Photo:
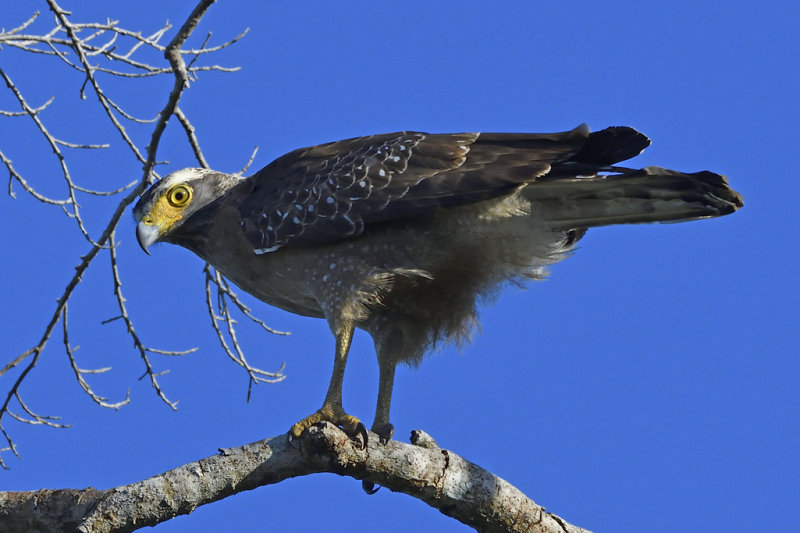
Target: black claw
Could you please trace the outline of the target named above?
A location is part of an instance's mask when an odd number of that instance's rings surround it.
[[[366,428],[362,422],[359,422],[356,428],[356,435],[361,435],[363,440],[363,446],[360,447],[362,450],[367,448],[368,444],[368,432]]]
[[[392,439],[395,430],[393,425],[390,423],[385,423],[377,426],[373,426],[372,431],[378,434],[380,443],[384,445],[388,443],[388,441]]]
[[[393,425],[389,423],[387,425],[385,433],[382,434],[380,439],[381,443],[385,445],[388,441],[392,439],[394,434],[395,429]]]
[[[368,495],[372,495],[380,490],[380,485],[376,485],[369,481],[362,481],[362,490]]]

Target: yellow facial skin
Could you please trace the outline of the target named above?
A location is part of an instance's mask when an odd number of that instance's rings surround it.
[[[191,201],[193,193],[192,188],[184,184],[178,184],[173,186],[157,199],[149,213],[142,218],[141,222],[149,226],[154,226],[158,228],[159,234],[167,233],[174,224],[182,218],[185,207]]]

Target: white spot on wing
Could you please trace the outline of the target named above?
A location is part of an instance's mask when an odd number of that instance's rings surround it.
[[[254,252],[256,255],[260,255],[276,251],[277,250],[282,246],[280,245],[276,245],[271,247],[266,248],[254,249]]]

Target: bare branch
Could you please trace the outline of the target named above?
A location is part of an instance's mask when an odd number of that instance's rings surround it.
[[[153,348],[146,348],[147,352],[161,355],[170,356],[180,356],[189,354],[195,352],[199,348],[195,347],[186,350],[178,351],[172,351]]]
[[[13,190],[13,182],[16,181],[22,186],[24,190],[36,199],[44,203],[53,205],[64,206],[68,205],[72,202],[69,199],[63,200],[54,199],[43,195],[37,192],[22,176],[13,166],[11,161],[0,149],[0,160],[2,160],[6,167],[9,173],[8,193],[12,198],[16,198],[16,195]]]
[[[40,13],[37,9],[32,16],[20,25],[12,29],[7,32],[3,32],[7,35],[14,35],[23,31],[35,21],[39,17]]]
[[[158,120],[158,116],[152,117],[154,118],[144,119],[138,118],[128,113],[119,106],[112,100],[108,97],[107,99],[108,104],[112,107],[125,118],[130,121],[141,124],[148,124],[153,123]]]
[[[117,410],[130,402],[130,392],[129,388],[124,400],[114,403],[108,403],[108,398],[97,395],[85,380],[83,374],[94,374],[103,373],[111,369],[111,367],[87,370],[79,368],[75,360],[74,353],[77,347],[72,347],[69,341],[68,332],[68,306],[65,305],[62,315],[63,335],[63,341],[68,358],[76,378],[83,391],[99,406]]]
[[[32,113],[39,114],[43,110],[53,103],[55,97],[51,96],[45,103],[40,106],[36,108],[32,108]],[[0,115],[9,116],[25,116],[29,114],[25,111],[13,112],[8,111],[0,110]]]
[[[1,375],[20,363],[27,357],[33,354],[33,357],[22,371],[15,381],[7,394],[2,406],[0,406],[0,430],[8,445],[0,451],[11,451],[18,459],[21,458],[15,444],[3,426],[3,417],[7,414],[13,418],[19,420],[19,417],[13,414],[10,410],[9,405],[12,399],[19,400],[19,388],[27,375],[36,365],[42,349],[38,346],[17,357],[14,361],[6,365],[0,374]],[[0,467],[7,469],[8,467],[0,455]],[[23,408],[27,412],[31,412],[27,409]]]
[[[39,415],[33,412],[22,400],[18,393],[15,393],[15,398],[23,410],[30,418],[24,418],[9,411],[9,416],[21,422],[33,425],[45,425],[56,428],[64,428],[71,427],[70,425],[66,425],[53,422],[55,420],[60,420],[60,417],[54,416]]]
[[[52,422],[56,418],[37,415],[22,402],[19,393],[20,386],[34,367],[50,339],[59,320],[64,317],[64,346],[77,380],[84,391],[97,403],[106,407],[116,408],[128,402],[110,403],[92,391],[85,379],[85,375],[101,372],[107,369],[85,370],[77,365],[69,339],[66,321],[68,303],[78,285],[100,251],[109,249],[115,296],[128,334],[134,339],[134,345],[146,367],[144,376],[148,376],[155,391],[173,409],[177,402],[170,402],[160,387],[157,378],[165,373],[154,371],[149,355],[178,355],[194,351],[176,352],[147,347],[139,338],[128,315],[122,290],[115,250],[114,232],[123,214],[157,176],[154,170],[157,150],[168,121],[174,113],[191,76],[183,60],[184,54],[197,55],[197,51],[185,52],[181,48],[213,1],[201,0],[167,47],[158,43],[170,27],[168,23],[149,37],[117,27],[114,20],[101,24],[74,24],[69,21],[70,14],[59,6],[55,0],[47,1],[58,23],[51,31],[43,35],[21,35],[36,20],[36,15],[9,32],[0,32],[0,45],[13,46],[28,52],[54,55],[85,76],[84,85],[92,88],[103,111],[138,161],[143,164],[142,177],[135,182],[110,192],[102,192],[79,186],[72,179],[65,158],[59,147],[83,148],[103,146],[70,142],[57,138],[46,128],[39,115],[53,99],[39,107],[30,106],[9,75],[0,69],[0,74],[23,110],[4,112],[3,116],[29,116],[58,159],[68,189],[68,197],[63,200],[52,199],[37,192],[12,164],[12,159],[0,151],[0,157],[9,173],[9,194],[13,195],[12,185],[15,181],[27,192],[40,201],[62,207],[67,215],[76,219],[82,234],[90,244],[88,252],[81,257],[36,345],[15,357],[0,370],[1,376],[18,367],[23,367],[8,391],[0,408],[0,430],[8,445],[0,451],[10,451],[19,457],[16,447],[3,425],[4,416],[39,424],[61,426]],[[175,78],[173,88],[155,121],[147,149],[143,152],[134,144],[116,114],[136,123],[145,123],[125,112],[104,93],[96,77],[97,72],[129,74],[93,66],[88,62],[88,57],[102,57],[148,74],[171,73]],[[90,238],[82,220],[76,194],[83,193],[98,195],[116,194],[126,190],[128,194],[120,200],[97,239]],[[131,59],[132,54],[143,45],[163,52],[169,63],[169,67],[156,67]],[[122,55],[115,51],[119,36],[133,38],[133,45]],[[10,409],[11,401],[17,401],[28,418],[12,413]],[[75,53],[78,61],[73,61],[66,56]],[[96,45],[91,42],[101,40],[104,36],[108,37]],[[213,67],[191,67],[197,70]],[[6,466],[0,457],[0,465]]]
[[[269,333],[280,335],[290,335],[290,332],[277,330],[266,325],[263,321],[252,315],[251,309],[242,302],[240,300],[237,294],[230,287],[226,279],[217,272],[215,277],[215,281],[220,291],[232,301],[239,309],[243,313],[251,320],[260,326]]]
[[[249,159],[246,163],[243,168],[234,174],[234,175],[239,176],[243,175],[251,165],[253,162],[257,153],[258,149],[257,145],[253,150]]]
[[[211,33],[209,33],[201,49],[195,49],[183,50],[182,53],[189,55],[195,55],[206,54],[216,52],[234,44],[242,38],[250,31],[248,27],[239,34],[230,40],[215,47],[205,47],[205,45],[211,37]]]
[[[17,533],[30,530],[98,532],[125,532],[160,523],[236,493],[280,482],[291,477],[327,472],[380,484],[393,491],[405,493],[481,532],[572,533],[590,533],[572,525],[538,505],[509,483],[452,452],[438,447],[420,431],[412,439],[414,445],[393,441],[379,445],[377,435],[372,434],[367,449],[360,449],[341,430],[330,424],[324,423],[310,428],[302,440],[290,442],[285,434],[236,448],[220,449],[220,453],[136,483],[102,491],[50,490],[0,493],[0,520],[12,526],[8,533]],[[30,504],[34,499],[41,511],[32,513]]]
[[[78,191],[88,194],[96,196],[110,196],[118,194],[127,190],[136,185],[137,185],[138,181],[133,181],[115,190],[109,191],[99,191],[86,188],[75,185],[74,188]]]
[[[133,324],[128,314],[125,302],[126,300],[122,293],[121,289],[122,285],[119,272],[116,254],[116,244],[113,230],[110,237],[110,244],[109,251],[114,289],[114,294],[118,304],[120,312],[120,316],[124,323],[128,334],[132,339],[134,344],[134,348],[138,351],[146,367],[146,371],[140,380],[145,376],[149,377],[152,386],[159,398],[174,410],[177,408],[177,402],[173,402],[168,399],[162,389],[156,377],[163,375],[166,371],[159,373],[154,372],[148,354],[158,352],[147,347],[140,339],[134,328]],[[183,353],[189,353],[195,350],[190,350]]]
[[[231,292],[221,275],[207,263],[203,269],[206,276],[206,302],[212,325],[222,348],[231,360],[246,370],[250,379],[248,387],[248,402],[252,391],[252,385],[262,382],[272,383],[281,381],[286,378],[282,371],[285,366],[285,361],[276,372],[270,372],[254,367],[249,364],[237,339],[235,325],[236,321],[231,317],[226,298]],[[216,313],[211,294],[211,287],[213,283],[217,288],[217,300],[220,315]],[[225,335],[220,327],[219,322],[223,322],[232,347],[228,345]],[[253,320],[269,330],[263,322],[249,315],[249,309],[243,307],[248,310],[244,312]]]
[[[183,127],[196,158],[201,166],[204,168],[210,168],[205,158],[196,135],[196,130],[188,118],[183,112],[180,107],[176,107],[175,112],[175,116]]]
[[[164,26],[145,39],[137,38],[136,36],[134,45],[130,49],[121,59],[129,60],[133,53],[134,53],[145,44],[149,43],[153,43],[157,45],[158,42],[172,26],[167,22]]]
[[[94,75],[94,69],[88,62],[85,51],[76,33],[77,28],[70,23],[67,19],[68,13],[62,9],[54,0],[47,0],[49,6],[72,42],[72,47],[79,58],[88,83],[92,86],[97,97],[101,105],[104,109],[109,119],[120,134],[125,142],[134,153],[140,162],[145,163],[146,160],[130,137],[125,129],[115,116]]]
[[[66,147],[80,149],[100,149],[109,148],[110,144],[83,144],[73,143],[65,141],[59,139],[55,139],[55,143]]]
[[[84,30],[97,30],[87,37],[76,41],[83,48],[88,57],[101,55],[107,59],[143,71],[142,73],[117,71],[98,67],[98,71],[111,73],[115,75],[130,77],[145,76],[171,72],[170,68],[158,67],[132,59],[132,55],[145,45],[163,54],[165,47],[157,42],[172,26],[168,23],[148,37],[143,37],[140,32],[133,32],[117,26],[118,21],[107,20],[106,23],[76,23],[71,25],[77,35]],[[72,68],[80,71],[81,68],[67,59],[66,55],[77,43],[69,38],[56,37],[64,31],[64,27],[59,24],[45,35],[23,34],[16,32],[0,33],[0,43],[29,52],[58,56],[63,61]],[[116,52],[116,47],[110,47],[121,36],[133,41],[128,51],[122,54]],[[92,45],[90,41],[106,32],[110,32],[112,36],[107,42],[99,46]],[[68,51],[60,52],[57,47],[64,47]],[[37,48],[38,44],[47,48]]]
[[[172,26],[168,23],[148,36],[119,27],[118,21],[108,20],[104,23],[73,23],[68,20],[68,13],[59,6],[55,0],[49,0],[48,4],[55,15],[58,25],[45,35],[21,34],[37,18],[38,13],[10,31],[0,31],[0,43],[20,48],[30,52],[46,52],[57,56],[68,65],[85,76],[84,88],[87,84],[93,88],[107,116],[139,161],[144,163],[143,155],[135,146],[122,125],[116,118],[112,110],[126,119],[136,123],[154,122],[158,117],[150,119],[139,119],[128,113],[104,93],[97,82],[96,73],[105,73],[126,77],[138,77],[169,73],[173,73],[173,66],[159,67],[132,59],[132,55],[144,45],[165,54],[169,47],[159,44],[160,40]],[[78,192],[107,195],[125,190],[125,186],[110,192],[103,192],[75,185],[70,178],[62,156],[54,147],[70,188],[67,202],[59,202],[38,193],[27,182],[24,188],[38,199],[70,208],[64,209],[65,213],[76,220],[84,236],[91,242],[84,227],[72,186]],[[248,31],[246,30],[229,41],[208,49],[208,36],[199,50],[178,50],[179,55],[193,55],[192,64],[186,69],[187,77],[202,70],[218,70],[227,71],[238,70],[215,65],[193,66],[194,61],[202,55],[222,49],[238,41]],[[43,129],[42,124],[37,124],[50,144],[78,148],[100,148],[108,145],[74,143],[56,138]],[[101,56],[113,62],[117,62],[133,68],[132,72],[88,64],[87,57]],[[21,93],[17,92],[17,96],[23,107],[23,111],[0,111],[3,116],[36,115],[50,103],[36,109],[25,103]],[[126,53],[116,53],[117,42],[120,37],[133,41]],[[23,183],[19,173],[9,168],[11,177]],[[67,56],[73,52],[78,56],[78,63],[71,61]],[[102,36],[109,37],[99,45],[91,44]],[[11,158],[4,156],[4,163],[9,167]],[[38,49],[35,45],[45,45],[47,49]],[[59,38],[59,34],[65,34],[67,38]],[[92,32],[85,36],[81,36],[87,31]],[[83,87],[80,96],[85,96]]]
[[[80,215],[79,206],[75,196],[76,191],[68,168],[63,154],[58,146],[58,141],[48,130],[40,119],[37,112],[29,106],[27,102],[19,90],[2,68],[0,68],[0,75],[16,98],[22,108],[34,122],[41,133],[44,137],[59,161],[64,179],[66,180],[69,196],[69,201],[61,204],[67,214],[75,220],[81,232],[88,241],[95,245],[88,232]],[[71,211],[66,208],[69,204],[71,207]]]

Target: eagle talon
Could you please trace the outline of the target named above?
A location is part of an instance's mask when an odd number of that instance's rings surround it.
[[[390,423],[385,423],[381,424],[373,424],[372,431],[373,432],[379,435],[379,442],[384,445],[388,443],[392,438],[395,430],[393,425]]]
[[[362,482],[362,490],[368,495],[372,495],[380,490],[380,485],[376,485],[372,482],[364,480]]]
[[[290,441],[298,439],[311,427],[324,421],[330,422],[343,430],[351,440],[355,441],[357,446],[362,450],[366,448],[368,443],[368,433],[363,423],[357,418],[347,414],[340,408],[336,409],[326,406],[299,421],[292,426],[288,432]],[[361,436],[360,440],[356,437]]]
[[[368,431],[363,423],[359,421],[356,427],[356,435],[361,435],[363,444],[360,448],[362,450],[367,448],[369,439],[368,435]]]

